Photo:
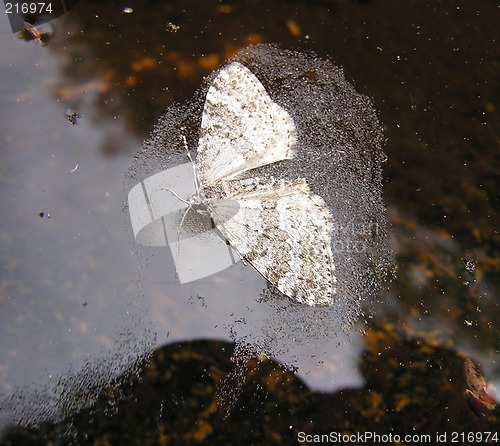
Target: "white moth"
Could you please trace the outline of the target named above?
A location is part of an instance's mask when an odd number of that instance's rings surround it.
[[[208,89],[202,115],[200,136],[195,165],[195,178],[197,194],[191,201],[205,205],[217,228],[233,248],[276,288],[291,299],[313,306],[332,305],[335,291],[335,269],[331,250],[332,216],[324,200],[309,189],[305,179],[301,178],[291,181],[272,178],[240,178],[242,173],[258,167],[293,158],[296,134],[294,121],[286,111],[272,100],[257,77],[242,64],[235,62],[222,69]]]

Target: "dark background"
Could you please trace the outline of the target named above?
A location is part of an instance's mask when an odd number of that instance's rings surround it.
[[[427,356],[423,356],[422,382],[407,387],[408,404],[383,391],[369,420],[401,412],[400,426],[411,426],[427,409],[414,403],[414,412],[403,412],[427,392],[438,399],[433,408],[442,420],[449,418],[446,389],[428,376],[441,348],[455,358],[472,358],[488,381],[500,383],[499,350],[499,154],[500,60],[499,39],[500,7],[497,1],[284,1],[224,2],[192,1],[81,2],[66,15],[40,26],[38,38],[27,32],[12,34],[5,14],[0,20],[0,187],[1,218],[0,329],[0,421],[25,424],[69,416],[94,403],[95,396],[126,369],[140,375],[141,365],[134,365],[156,347],[175,341],[218,337],[230,341],[230,331],[219,326],[217,335],[191,319],[191,310],[215,326],[211,312],[198,303],[196,288],[187,291],[187,308],[179,309],[179,288],[146,287],[136,273],[153,254],[133,248],[125,210],[126,174],[135,154],[167,106],[190,99],[206,75],[221,66],[227,58],[251,43],[276,43],[284,48],[314,52],[343,68],[346,77],[360,93],[370,96],[385,131],[384,196],[398,268],[397,275],[366,308],[372,312],[363,325],[368,337],[356,347],[369,352],[427,345]],[[453,429],[487,418],[489,429],[498,425],[498,410],[479,417],[464,401],[464,379],[448,391],[463,398]],[[358,359],[365,380],[382,367],[369,361],[366,354]],[[215,423],[205,432],[207,441],[225,429]],[[472,406],[485,399],[479,379]],[[251,407],[250,399],[241,401],[241,414]],[[341,367],[343,357],[323,358]],[[353,406],[345,406],[344,417],[357,413]],[[167,433],[181,428],[165,424]],[[386,370],[383,380],[395,376]]]

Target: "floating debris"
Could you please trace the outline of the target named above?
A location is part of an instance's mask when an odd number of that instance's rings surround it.
[[[38,41],[43,47],[47,44],[51,37],[53,31],[51,26],[47,23],[40,26],[36,26],[26,21],[24,23],[25,28],[18,32],[18,37],[21,39],[27,41]]]
[[[176,25],[171,22],[168,22],[166,25],[167,30],[170,32],[177,32],[180,28],[180,26]]]
[[[77,125],[78,123],[78,119],[82,116],[72,110],[68,110],[68,113],[65,115],[69,122],[73,125]]]

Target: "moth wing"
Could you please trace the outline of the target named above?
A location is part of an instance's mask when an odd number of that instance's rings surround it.
[[[335,269],[331,248],[332,226],[332,217],[324,200],[310,191],[304,179],[300,179],[276,189],[233,195],[230,200],[223,200],[210,203],[209,208],[216,226],[236,251],[259,271],[261,275],[285,295],[299,302],[314,306],[332,305],[335,292]],[[233,200],[238,202],[238,212],[231,218],[227,218],[226,208]]]
[[[295,125],[290,115],[270,98],[263,85],[251,71],[242,64],[235,62],[222,69],[209,87],[203,109],[196,163],[201,186],[214,185],[222,179],[229,180],[248,170],[293,157],[293,149],[296,139]]]

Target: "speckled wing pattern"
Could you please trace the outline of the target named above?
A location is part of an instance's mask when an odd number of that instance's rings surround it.
[[[273,102],[260,82],[247,68],[238,63],[232,63],[219,72],[208,91],[202,118],[201,133],[196,164],[198,180],[202,189],[218,185],[222,193],[204,200],[217,228],[242,257],[250,263],[273,285],[284,294],[298,302],[314,306],[332,305],[335,292],[335,268],[331,249],[332,217],[324,200],[309,189],[305,179],[300,178],[294,181],[252,178],[241,180],[237,179],[241,173],[257,167],[292,158],[295,141],[295,125],[289,114],[282,108]],[[238,203],[238,213],[234,214],[234,201]]]
[[[284,294],[299,302],[314,306],[331,305],[335,291],[334,265],[331,248],[332,218],[324,201],[310,191],[304,179],[298,179],[292,182],[283,182],[280,186],[270,190],[258,188],[254,191],[232,195],[226,200],[216,200],[206,203],[216,225],[231,245],[271,283]],[[231,210],[231,204],[226,202],[236,200],[239,206],[237,214],[227,219],[225,207]]]
[[[197,160],[199,181],[202,186],[214,185],[223,180],[230,180],[249,170],[293,157],[293,147],[296,141],[295,125],[290,115],[270,98],[262,84],[250,70],[240,63],[232,63],[219,72],[209,88],[203,110]]]

